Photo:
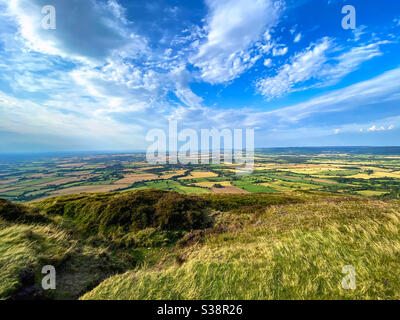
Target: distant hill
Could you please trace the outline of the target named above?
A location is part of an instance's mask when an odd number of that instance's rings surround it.
[[[280,154],[307,155],[330,154],[344,154],[379,155],[400,155],[400,146],[377,147],[357,146],[338,146],[326,147],[322,146],[320,147],[292,147],[270,148],[257,148],[255,152],[260,152],[272,154]]]

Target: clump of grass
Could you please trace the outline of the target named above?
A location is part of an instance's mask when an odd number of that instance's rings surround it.
[[[184,195],[174,192],[168,192],[157,190],[141,190],[141,191],[109,195],[87,195],[76,197],[62,197],[46,200],[34,206],[47,215],[60,215],[72,220],[85,232],[94,233],[119,238],[132,231],[142,230],[148,228],[157,228],[161,230],[191,230],[205,227],[210,223],[207,209],[210,205],[206,200],[193,196]]]
[[[78,232],[73,224],[64,221],[60,218],[50,224],[27,224],[6,222],[0,218],[0,299],[12,299],[17,298],[32,299],[30,288],[34,288],[41,298],[64,299],[74,299],[91,289],[109,276],[134,268],[137,264],[142,262],[150,252],[143,254],[138,250],[120,248],[109,242],[97,237],[87,237]],[[44,265],[53,265],[56,269],[56,276],[57,289],[43,292],[40,287],[42,277],[41,270]],[[29,278],[28,282],[23,279]]]
[[[245,213],[257,211],[261,208],[268,207],[272,205],[295,203],[301,203],[305,201],[301,196],[295,195],[263,193],[256,193],[254,194],[205,194],[201,195],[202,198],[207,200],[211,202],[211,207],[212,209],[225,212],[230,211],[235,211],[241,213]]]
[[[83,296],[83,299],[396,299],[400,298],[400,280],[398,276],[400,261],[400,211],[398,202],[369,201],[353,199],[321,198],[301,204],[276,205],[265,209],[263,213],[238,215],[222,214],[216,218],[216,225],[224,224],[228,226],[228,231],[220,234],[210,234],[205,240],[204,244],[182,250],[179,262],[162,268],[143,268],[107,279],[95,289]],[[347,265],[352,265],[356,271],[356,290],[344,290],[341,285],[343,277],[342,268]],[[236,215],[236,221],[230,220]],[[233,224],[238,228],[229,228]]]
[[[174,245],[182,236],[184,232],[182,231],[161,231],[155,228],[147,228],[136,232],[132,232],[125,235],[118,242],[122,244],[128,248],[166,248]]]
[[[21,205],[10,202],[4,199],[0,199],[0,217],[6,221],[33,222],[46,222],[47,220],[45,217],[39,214],[38,210]]]
[[[21,274],[24,270],[31,270],[38,271],[40,267],[49,264],[57,266],[66,258],[73,248],[71,245],[69,235],[64,231],[50,226],[36,225],[30,226],[13,224],[7,225],[3,222],[0,223],[0,299],[8,298],[20,286]]]

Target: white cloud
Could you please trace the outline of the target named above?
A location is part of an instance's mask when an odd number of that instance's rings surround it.
[[[379,126],[379,127],[375,125],[373,125],[366,130],[367,132],[384,131],[388,130],[389,131],[393,130],[396,127],[393,125],[389,125],[386,129],[385,126]],[[363,132],[364,132],[363,128],[362,131]]]
[[[297,84],[318,76],[318,74],[322,66],[327,60],[325,53],[332,45],[332,41],[328,38],[324,38],[320,43],[312,45],[305,51],[295,55],[292,59],[291,63],[283,66],[275,77],[268,78],[260,80],[257,84],[258,90],[268,99],[279,97],[289,92],[293,91],[293,87]]]
[[[372,80],[280,110],[263,112],[246,109],[221,109],[215,105],[211,108],[206,107],[202,98],[190,89],[190,84],[200,73],[200,78],[214,84],[233,80],[259,60],[264,72],[276,72],[270,57],[287,54],[287,45],[278,43],[273,37],[280,39],[272,27],[278,23],[280,12],[274,0],[230,0],[226,1],[208,0],[209,12],[203,29],[194,27],[173,39],[177,43],[167,42],[156,52],[149,46],[146,38],[133,32],[124,10],[116,1],[70,0],[68,8],[64,1],[55,0],[57,7],[68,13],[68,20],[58,16],[58,28],[53,34],[40,29],[40,13],[27,15],[40,7],[40,0],[0,0],[5,6],[11,4],[7,19],[16,18],[17,32],[4,31],[4,23],[0,21],[0,82],[7,83],[10,89],[7,93],[0,91],[0,130],[23,136],[41,135],[39,141],[70,141],[76,145],[84,144],[94,148],[132,148],[143,147],[145,131],[155,126],[162,128],[168,118],[173,117],[194,128],[224,128],[259,127],[266,132],[274,130],[296,136],[310,136],[325,133],[345,133],[347,129],[338,123],[314,125],[310,129],[302,121],[328,113],[336,113],[373,104],[384,107],[389,100],[400,101],[400,76],[397,70]],[[294,56],[281,68],[277,69],[277,75],[264,79],[259,89],[268,97],[275,97],[316,85],[333,83],[355,69],[364,61],[380,55],[379,45],[384,42],[365,45],[346,51],[335,46],[332,39],[325,38]],[[376,129],[394,130],[397,121],[383,122],[374,119],[364,125],[365,131],[375,125]],[[187,68],[188,54],[198,71],[192,72]],[[291,38],[302,38],[301,34],[294,30]],[[33,5],[26,12],[23,6]],[[3,37],[7,32],[8,36],[6,44]],[[80,24],[83,18],[85,28]]]
[[[272,64],[272,60],[268,58],[269,59],[265,59],[264,62],[264,66],[266,67],[270,67]]]
[[[302,38],[302,34],[300,32],[299,35],[298,33],[294,39],[295,44],[296,43],[300,42]]]
[[[0,80],[6,81],[17,94],[26,94],[26,92],[41,92],[41,101],[31,102],[48,107],[55,120],[65,113],[73,113],[82,118],[107,123],[106,119],[114,118],[121,122],[145,123],[154,116],[154,121],[149,121],[153,124],[167,116],[169,106],[166,97],[168,91],[173,91],[183,104],[190,106],[199,106],[203,100],[190,91],[184,66],[178,73],[186,75],[178,79],[176,61],[168,61],[164,66],[164,56],[156,58],[154,52],[143,57],[142,54],[149,53],[146,39],[130,31],[130,23],[125,16],[125,9],[115,0],[103,2],[71,0],[67,3],[60,0],[52,1],[58,13],[56,30],[47,31],[41,30],[41,1],[15,0],[3,3],[8,7],[6,22],[2,21],[2,27],[16,23],[18,37],[7,37],[7,55],[0,51]],[[29,123],[29,112],[20,121]],[[7,112],[5,106],[0,111],[1,118]],[[4,38],[0,36],[0,41],[4,42]],[[47,46],[47,39],[51,39]]]
[[[283,47],[281,48],[273,48],[273,56],[282,56],[287,54],[288,52],[288,47]]]
[[[373,126],[367,129],[367,131],[377,131],[378,130],[376,126],[374,124]]]
[[[292,57],[290,62],[281,67],[276,76],[260,79],[257,83],[257,88],[260,93],[265,96],[268,100],[279,97],[292,92],[304,90],[312,86],[325,86],[334,84],[348,74],[354,71],[364,62],[382,54],[380,50],[380,45],[388,43],[387,41],[382,41],[358,47],[355,47],[350,50],[335,57],[329,55],[334,52],[335,46],[332,39],[325,37],[317,43],[311,45],[305,50]],[[314,83],[304,85],[312,79]]]
[[[325,82],[325,84],[330,84],[335,83],[342,78],[348,74],[354,71],[364,62],[383,54],[380,50],[380,45],[389,43],[386,41],[380,41],[375,43],[353,48],[349,51],[344,53],[339,56],[332,59],[332,64],[325,65],[321,71],[320,76]]]
[[[136,124],[124,125],[105,115],[98,115],[92,114],[85,116],[81,113],[69,112],[45,105],[36,103],[30,100],[13,98],[0,92],[0,112],[2,115],[2,121],[0,124],[0,130],[7,132],[12,133],[12,139],[0,143],[1,148],[8,144],[19,143],[18,136],[24,136],[27,142],[26,136],[30,136],[29,141],[37,137],[37,143],[42,145],[52,141],[53,145],[52,148],[56,147],[63,148],[67,143],[73,148],[82,148],[90,150],[98,148],[102,146],[108,149],[126,148],[130,148],[134,147],[134,142],[144,129]],[[118,144],[114,143],[118,140]]]
[[[303,122],[312,121],[309,119],[324,119],[324,121],[330,121],[334,127],[328,129],[331,133],[343,122],[343,118],[342,114],[349,110],[358,110],[361,114],[364,107],[376,106],[376,108],[389,110],[390,106],[400,103],[400,68],[390,71],[370,80],[364,81],[342,89],[309,100],[305,102],[293,105],[288,107],[266,112],[252,112],[248,110],[239,111],[235,111],[235,118],[242,119],[243,123],[250,124],[255,127],[259,126],[265,128],[280,128],[297,127]],[[394,123],[400,122],[400,119],[393,120],[389,119],[383,123],[378,125],[387,127]],[[328,115],[336,115],[336,124],[334,124],[334,118]],[[355,131],[359,130],[361,126],[357,125]],[[318,128],[318,125],[313,124],[313,128]],[[226,119],[228,122],[233,120]],[[392,122],[387,124],[388,120]]]
[[[385,73],[373,79],[361,82],[351,86],[285,108],[264,112],[260,112],[250,108],[224,110],[204,107],[192,108],[188,109],[180,107],[174,111],[175,118],[184,124],[189,123],[195,129],[214,127],[219,128],[233,128],[258,127],[263,129],[258,131],[257,136],[264,139],[264,143],[268,141],[268,137],[272,139],[282,139],[287,133],[294,139],[301,137],[319,137],[323,135],[331,135],[339,129],[337,133],[360,132],[363,126],[367,129],[374,125],[368,121],[374,121],[377,128],[384,127],[388,130],[393,130],[395,125],[400,124],[400,117],[388,118],[377,121],[376,114],[370,115],[375,119],[367,119],[365,125],[355,124],[343,125],[343,116],[347,111],[352,110],[362,114],[364,108],[372,106],[383,109],[389,110],[389,106],[400,103],[400,68]],[[316,124],[315,119],[322,120],[326,123]],[[307,127],[307,123],[313,124]]]
[[[184,65],[182,65],[172,70],[169,75],[171,81],[175,84],[175,88],[173,90],[175,94],[186,106],[196,108],[200,108],[202,104],[203,100],[202,98],[193,93],[188,84],[191,77],[189,72],[186,69]]]
[[[367,27],[363,25],[359,27],[354,30],[353,29],[354,41],[358,42],[356,41],[359,41],[361,39],[362,35],[366,34],[367,33],[363,30],[367,29]]]
[[[239,75],[252,66],[259,57],[252,52],[251,48],[255,43],[267,29],[273,27],[278,21],[282,5],[280,1],[274,0],[229,0],[225,1],[215,0],[207,0],[206,2],[209,8],[209,14],[207,18],[207,24],[205,27],[207,34],[206,41],[199,46],[197,54],[192,57],[191,61],[201,71],[201,78],[205,81],[213,84],[226,82],[234,79]]]

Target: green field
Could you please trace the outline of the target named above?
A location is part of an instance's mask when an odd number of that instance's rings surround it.
[[[249,193],[266,192],[285,192],[297,190],[311,190],[342,194],[362,195],[367,197],[384,198],[399,198],[400,188],[400,158],[392,155],[333,152],[328,154],[310,153],[308,149],[299,149],[293,154],[289,152],[273,153],[260,150],[256,152],[254,170],[251,175],[239,176],[235,174],[235,166],[222,164],[216,165],[150,165],[146,163],[144,154],[105,155],[43,158],[32,162],[25,160],[6,161],[0,159],[0,198],[18,202],[27,202],[53,196],[63,192],[74,193],[72,188],[88,186],[98,186],[100,191],[102,186],[111,190],[139,190],[152,188],[179,192],[185,194],[214,192],[209,188],[201,188],[193,184],[201,182],[231,181],[232,185]],[[153,176],[143,181],[133,179],[131,183],[118,184],[122,179],[133,174],[152,174]],[[185,172],[168,180],[163,179],[162,176],[172,172]],[[216,177],[201,177],[202,172],[211,173]],[[93,193],[98,189],[92,187]]]
[[[155,189],[169,191],[175,191],[184,194],[197,194],[206,193],[210,192],[206,189],[193,187],[185,186],[180,183],[176,181],[172,181],[167,180],[163,181],[156,181],[141,183],[129,190],[136,190]]]

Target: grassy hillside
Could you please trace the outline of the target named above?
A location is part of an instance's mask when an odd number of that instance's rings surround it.
[[[0,298],[103,299],[369,299],[400,299],[400,280],[397,276],[400,268],[400,202],[395,200],[379,200],[306,192],[296,192],[285,194],[220,195],[208,194],[193,196],[162,191],[148,190],[136,192],[96,194],[52,198],[26,207],[0,200]],[[41,267],[47,264],[55,265],[57,272],[57,290],[44,292],[40,289]],[[356,290],[343,290],[341,284],[343,276],[342,267],[352,264],[356,272]]]
[[[400,215],[398,203],[388,202],[327,198],[329,199],[312,199],[304,204],[274,206],[255,214],[222,214],[218,216],[214,232],[210,232],[201,242],[180,250],[181,260],[173,265],[161,265],[156,268],[139,269],[108,279],[92,291],[83,296],[83,299],[387,299],[400,298],[400,280],[397,275],[400,267]],[[340,272],[345,265],[353,265],[357,273],[357,289],[348,291],[341,288],[341,280],[345,275]]]

